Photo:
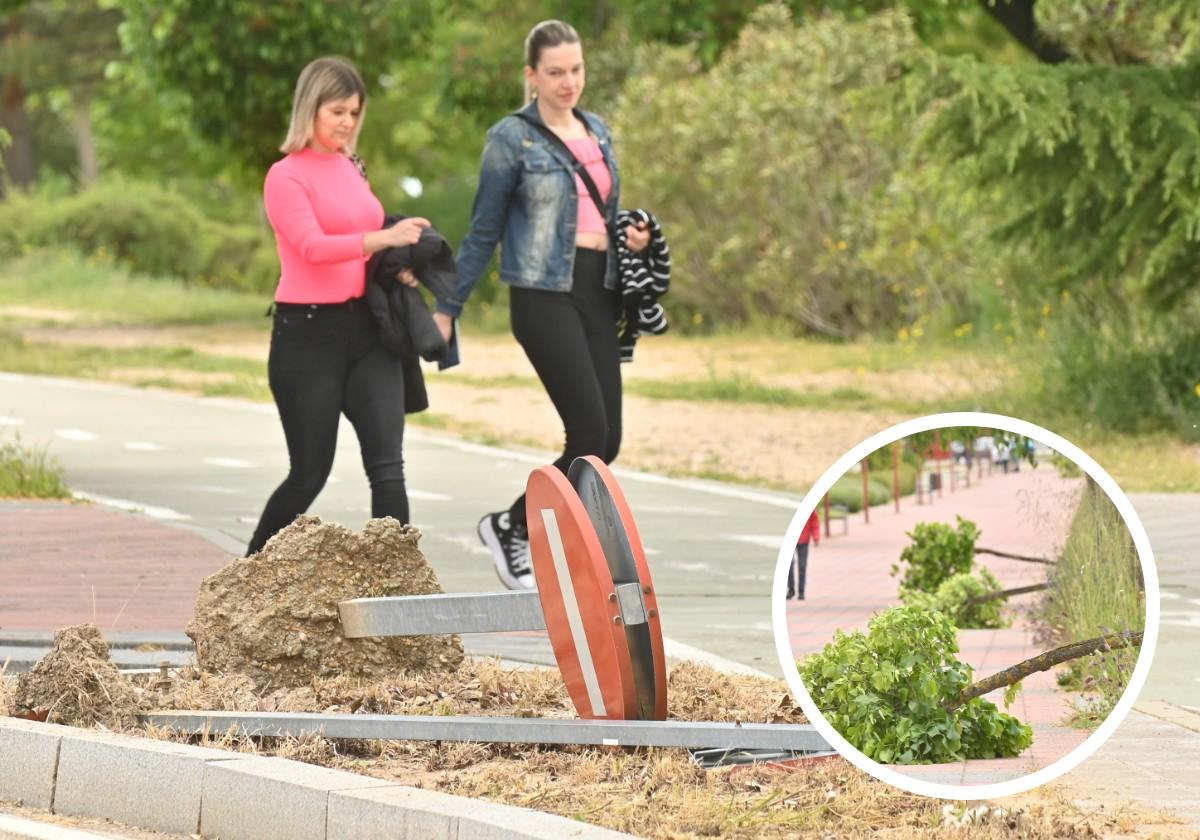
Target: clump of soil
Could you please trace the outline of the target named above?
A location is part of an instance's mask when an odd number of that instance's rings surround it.
[[[95,625],[85,624],[63,628],[55,634],[53,647],[29,672],[18,677],[11,703],[14,714],[74,726],[91,726],[98,723],[113,728],[134,725],[139,711],[141,691],[121,676],[111,659],[108,646]]]
[[[193,618],[186,631],[195,643],[197,662],[201,671],[247,677],[256,689],[305,686],[315,678],[342,674],[376,680],[401,671],[454,670],[464,660],[461,640],[456,636],[347,639],[342,635],[337,603],[352,598],[443,593],[443,589],[418,547],[420,531],[389,518],[369,520],[360,535],[314,516],[301,516],[271,539],[259,554],[232,562],[202,583]]]

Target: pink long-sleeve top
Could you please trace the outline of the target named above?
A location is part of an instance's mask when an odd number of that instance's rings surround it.
[[[271,167],[265,179],[264,200],[267,215],[276,237],[281,273],[275,296],[276,302],[297,303],[338,303],[365,294],[367,256],[363,252],[363,234],[382,228],[384,220],[384,209],[353,163],[341,153],[322,153],[308,148],[285,156]]]

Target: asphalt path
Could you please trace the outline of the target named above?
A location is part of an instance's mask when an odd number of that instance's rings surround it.
[[[19,435],[23,445],[44,449],[63,466],[72,491],[101,503],[135,509],[157,519],[196,529],[233,552],[242,552],[267,497],[286,472],[286,449],[274,406],[237,400],[195,397],[164,391],[90,382],[0,373],[0,441]],[[669,655],[703,658],[702,651],[771,674],[779,674],[770,621],[770,585],[779,544],[800,499],[796,496],[705,481],[672,479],[618,468],[616,472],[641,530],[660,603]],[[503,589],[474,530],[483,513],[507,507],[522,490],[530,470],[555,458],[552,453],[481,446],[411,427],[406,435],[406,466],[413,523],[423,531],[422,549],[448,592],[488,592]],[[332,477],[310,512],[358,530],[369,517],[369,492],[351,425],[343,421]]]
[[[231,551],[242,551],[267,496],[286,473],[286,452],[278,419],[271,405],[90,382],[0,373],[0,441],[17,434],[26,445],[44,448],[63,465],[72,489],[101,503],[130,506],[156,518],[199,530]],[[691,647],[778,676],[770,616],[770,584],[780,542],[801,497],[710,481],[674,479],[616,467],[642,534],[662,607],[664,631],[682,655]],[[486,592],[500,589],[487,552],[474,535],[477,521],[487,511],[503,508],[521,491],[530,469],[551,460],[555,453],[481,446],[410,426],[406,455],[412,518],[424,534],[422,547],[447,591]],[[1152,540],[1162,588],[1162,624],[1154,666],[1141,698],[1200,709],[1200,564],[1200,494],[1137,494],[1130,496]],[[310,512],[357,529],[369,518],[369,493],[351,426],[343,421],[332,478]]]

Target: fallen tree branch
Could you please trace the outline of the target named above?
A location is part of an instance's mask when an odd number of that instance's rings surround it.
[[[1048,589],[1049,583],[1043,582],[1026,586],[988,592],[981,595],[971,597],[966,600],[965,604],[969,606],[1008,597]]]
[[[997,689],[1009,686],[1034,673],[1046,670],[1056,665],[1100,651],[1106,651],[1142,645],[1143,631],[1112,634],[1073,643],[1043,653],[994,674],[969,686],[957,697],[942,705],[944,709],[953,710],[973,699]]]
[[[1044,558],[1031,557],[1009,553],[982,547],[975,547],[975,554],[988,554],[1003,558],[1027,562],[1037,563],[1047,565],[1055,565],[1056,561]]]

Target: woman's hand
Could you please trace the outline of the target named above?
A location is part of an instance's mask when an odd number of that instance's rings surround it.
[[[650,233],[643,222],[636,225],[630,225],[626,227],[627,242],[627,246],[630,251],[635,253],[643,251],[648,245],[650,240]]]
[[[433,317],[444,341],[448,344],[451,340],[453,333],[453,327],[454,319],[448,314],[439,311],[434,313]]]
[[[426,219],[419,217],[408,217],[383,231],[388,239],[388,244],[393,247],[412,245],[419,241],[422,230],[430,226],[430,222]]]
[[[418,279],[411,268],[406,268],[397,273],[397,281],[402,285],[414,288],[418,286]]]
[[[430,222],[426,219],[419,217],[411,217],[402,220],[391,227],[365,233],[362,242],[362,250],[364,255],[370,255],[391,247],[401,247],[414,244],[419,240],[422,230],[430,226]]]

